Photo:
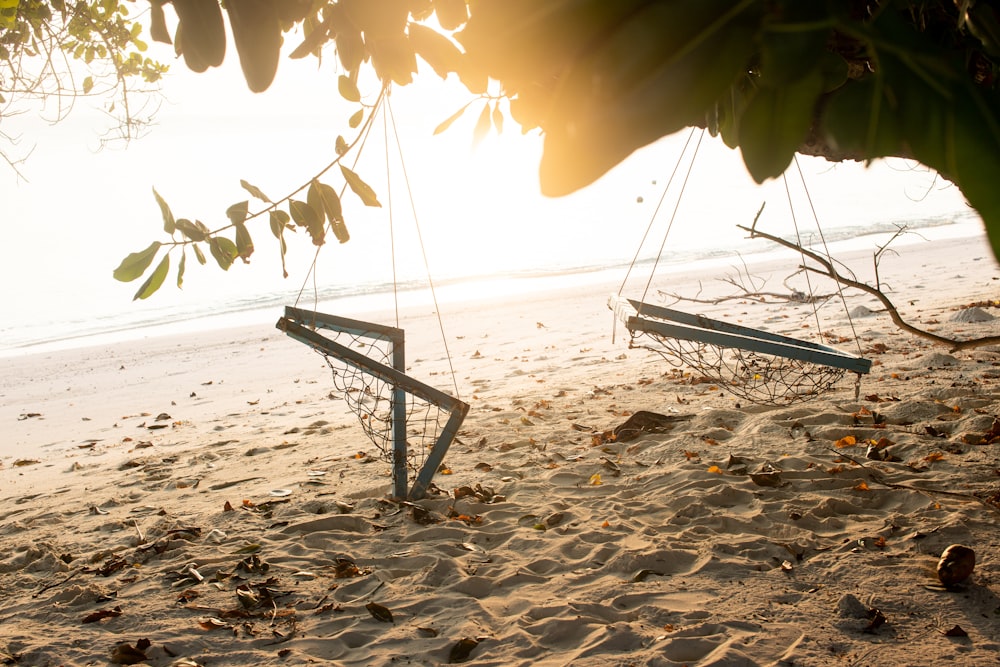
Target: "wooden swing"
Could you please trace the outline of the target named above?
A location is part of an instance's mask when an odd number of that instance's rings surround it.
[[[610,296],[608,306],[631,334],[629,346],[654,351],[673,364],[691,367],[729,392],[757,404],[786,404],[813,398],[830,389],[848,372],[856,374],[855,395],[860,392],[860,376],[869,372],[871,360],[829,346],[717,320],[649,303],[645,298],[676,216],[704,131],[693,150],[680,192],[642,299],[623,298],[621,294],[628,276],[617,294]],[[683,161],[694,135],[692,130],[661,198],[661,204]]]
[[[295,306],[287,307],[275,326],[294,339],[305,344],[323,356],[332,372],[334,385],[358,419],[366,435],[381,453],[381,457],[392,464],[393,498],[415,500],[424,497],[449,448],[469,410],[469,405],[457,398],[408,376],[405,371],[405,336],[402,328],[356,320],[299,308]],[[385,91],[377,103],[386,129],[391,124],[401,164],[402,154]],[[447,351],[434,285],[427,268],[427,279],[434,302],[443,343]],[[389,210],[390,230],[394,227],[390,194]],[[393,252],[393,271],[395,288],[395,256]],[[409,192],[404,164],[402,171]],[[421,247],[423,242],[416,225]],[[447,353],[449,368],[452,359]]]

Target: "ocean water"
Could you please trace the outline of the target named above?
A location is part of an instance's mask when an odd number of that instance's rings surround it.
[[[199,331],[273,323],[286,305],[298,304],[348,316],[373,311],[390,311],[398,303],[413,305],[467,301],[486,296],[504,296],[572,286],[618,284],[627,274],[642,279],[653,270],[666,274],[718,266],[721,278],[737,257],[748,263],[789,253],[762,240],[749,242],[736,234],[711,244],[695,242],[676,244],[658,254],[656,247],[630,257],[619,252],[551,255],[544,261],[507,262],[501,271],[483,262],[478,269],[446,270],[432,277],[435,293],[430,292],[427,276],[413,265],[397,274],[396,280],[365,279],[365,273],[356,273],[360,280],[311,285],[306,289],[273,279],[265,282],[271,289],[256,288],[234,294],[220,290],[196,294],[175,295],[159,304],[154,298],[142,303],[123,300],[97,313],[91,308],[75,313],[70,309],[42,310],[26,318],[9,317],[0,330],[0,356],[21,355],[165,335],[189,336]],[[942,238],[981,236],[983,227],[976,213],[962,209],[953,212],[905,221],[910,233],[895,242],[895,247]],[[823,230],[823,239],[832,254],[877,246],[890,238],[904,221],[887,220],[881,222],[833,226]],[[806,232],[802,237],[807,246],[821,243],[816,232]],[[238,276],[226,276],[233,284],[241,282]]]

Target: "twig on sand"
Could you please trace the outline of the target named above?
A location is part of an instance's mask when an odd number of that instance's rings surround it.
[[[864,469],[868,474],[870,480],[874,482],[890,488],[910,490],[915,492],[959,498],[976,501],[992,510],[1000,512],[1000,508],[989,502],[973,494],[946,490],[914,486],[908,484],[889,481],[878,471],[859,460],[849,455],[830,447],[825,448],[836,453],[838,457],[847,459]]]
[[[69,574],[68,576],[61,580],[43,587],[33,594],[32,593],[32,598],[36,598],[45,592],[62,585],[78,575],[82,570],[79,568]]]
[[[736,226],[749,233],[751,238],[761,237],[782,246],[793,250],[818,263],[822,268],[802,264],[798,269],[824,275],[844,286],[856,289],[875,297],[883,306],[894,324],[901,330],[926,339],[940,345],[947,346],[951,352],[1000,344],[1000,336],[993,335],[964,340],[959,340],[944,336],[916,327],[903,319],[895,305],[881,289],[878,283],[874,287],[858,280],[854,277],[845,275],[839,271],[832,261],[800,245],[777,236],[760,231],[755,227]],[[877,270],[879,259],[886,250],[886,246],[881,246],[876,254],[875,261]]]

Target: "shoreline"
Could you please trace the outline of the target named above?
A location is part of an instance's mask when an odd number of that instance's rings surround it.
[[[217,315],[198,309],[206,307],[194,305],[194,311],[185,316],[159,323],[148,313],[143,320],[118,325],[112,329],[82,333],[65,332],[58,336],[49,335],[45,340],[21,342],[12,347],[0,348],[0,359],[126,342],[172,335],[189,335],[208,330],[213,331],[267,324],[272,312],[280,312],[281,306],[247,306]],[[624,265],[579,267],[554,271],[524,270],[508,275],[485,275],[468,280],[451,279],[439,281],[437,288],[443,304],[467,302],[484,297],[511,298],[568,287],[583,287],[615,282],[628,273],[648,275],[653,260],[645,259],[631,269]],[[730,254],[693,260],[688,263],[671,262],[659,268],[660,275],[675,276],[694,271],[711,279],[711,272],[727,270],[736,262],[747,261],[755,265],[777,262],[789,251],[777,247],[753,252],[744,257]],[[975,238],[983,235],[980,220],[964,219],[920,228],[896,241],[894,247],[901,249],[923,242],[923,238],[947,242],[959,238]],[[323,302],[333,308],[368,313],[390,312],[393,307],[391,289],[337,297]],[[865,251],[871,252],[879,238],[888,238],[889,232],[872,232],[862,236],[838,240],[831,245],[833,256],[852,256]],[[420,279],[417,286],[410,286],[401,291],[400,301],[404,308],[432,303],[425,279]],[[276,295],[267,299],[277,302],[282,300]],[[289,301],[295,300],[289,292]]]

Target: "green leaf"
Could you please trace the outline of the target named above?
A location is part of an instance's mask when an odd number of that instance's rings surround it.
[[[207,259],[198,245],[192,245],[193,249],[195,253],[196,258],[200,265],[204,265],[207,263]]]
[[[310,185],[307,198],[311,207],[321,206],[326,218],[330,221],[332,231],[340,243],[346,243],[349,239],[349,234],[344,223],[341,202],[339,197],[333,188],[314,179]]]
[[[284,211],[277,209],[270,211],[269,220],[271,230],[275,237],[280,239],[283,238],[283,232],[290,219],[289,214]]]
[[[231,221],[232,224],[237,225],[246,221],[248,214],[249,201],[243,201],[232,205],[226,211],[227,218]]]
[[[129,254],[113,272],[113,277],[122,282],[130,282],[141,276],[151,264],[161,246],[160,242],[154,242],[143,251]]]
[[[178,268],[176,283],[178,289],[181,289],[183,285],[183,281],[186,268],[186,253],[182,250],[181,258],[179,263]]]
[[[157,267],[136,293],[132,300],[146,299],[158,290],[162,285],[169,271],[169,253],[164,255]]]
[[[381,206],[373,189],[358,176],[355,172],[340,164],[341,171],[349,186],[354,193],[359,196],[366,206],[377,207]]]
[[[82,90],[84,94],[90,93],[93,88],[94,84],[93,77],[88,75],[84,80],[82,86]]]
[[[238,255],[244,262],[248,262],[249,258],[254,253],[254,244],[245,224],[243,222],[235,224],[236,232],[236,246]]]
[[[199,221],[192,222],[184,218],[176,220],[176,229],[180,231],[183,235],[192,241],[198,242],[206,240],[209,235],[209,231],[205,225]]]
[[[283,234],[285,227],[289,220],[289,215],[283,211],[279,210],[272,210],[270,213],[270,226],[272,233],[279,241],[279,248],[282,266],[283,277],[287,279],[288,275],[285,261],[287,246]]]
[[[360,109],[351,116],[349,120],[349,126],[353,129],[357,128],[361,123],[363,119],[364,115],[364,108]]]
[[[473,147],[477,146],[487,135],[491,127],[491,111],[488,101],[484,106],[478,118],[473,131]]]
[[[704,123],[706,114],[740,78],[745,77],[754,56],[762,3],[745,0],[678,0],[654,3],[595,3],[604,12],[622,12],[615,22],[586,17],[595,24],[577,34],[573,44],[556,43],[550,48],[561,47],[552,58],[570,60],[549,97],[542,95],[519,113],[546,119],[543,155],[539,169],[542,194],[559,197],[588,185],[639,148],[688,126]],[[569,10],[535,13],[546,17],[546,25],[568,19]],[[505,49],[539,48],[524,44],[525,37]],[[523,26],[533,35],[534,26]],[[478,18],[473,15],[467,31]],[[558,7],[573,7],[572,2]]]
[[[319,246],[323,245],[325,241],[325,230],[324,219],[322,216],[322,211],[318,211],[307,203],[297,200],[289,200],[289,210],[292,219],[298,226],[306,228],[307,232],[310,236],[314,245]]]
[[[468,10],[465,0],[434,0],[433,5],[438,21],[443,28],[447,30],[454,30],[460,27],[468,20]]]
[[[463,115],[471,103],[467,103],[441,123],[434,129],[433,134],[436,135],[441,133],[448,129],[455,121]]]
[[[172,235],[176,228],[175,219],[167,203],[157,192],[154,187],[153,191],[154,197],[161,211],[163,222],[163,229],[168,235]]]
[[[335,142],[335,150],[338,156],[343,156],[349,151],[349,147],[343,137],[338,135],[338,136]]]
[[[338,78],[338,90],[341,96],[345,99],[352,102],[360,102],[361,98],[360,92],[356,84],[356,82],[349,77],[341,74]]]
[[[453,42],[440,33],[426,26],[416,23],[410,23],[408,27],[409,40],[416,54],[428,63],[439,77],[446,78],[449,73],[457,71],[462,57],[461,52]],[[462,4],[464,10],[464,0],[459,0]]]
[[[760,59],[760,85],[782,86],[792,83],[806,76],[819,67],[825,53],[829,53],[826,48],[831,30],[828,23],[824,21],[827,10],[825,3],[794,2],[788,3],[781,17],[782,21],[769,24],[761,34]]]
[[[238,251],[236,245],[230,240],[224,237],[218,236],[213,236],[209,241],[209,245],[211,253],[222,270],[228,270],[238,255]]]
[[[822,73],[817,69],[794,83],[775,88],[761,86],[750,100],[740,119],[739,140],[744,162],[752,177],[759,183],[767,179],[780,176],[789,165],[797,149],[806,137],[813,122],[815,105],[823,87]]]
[[[240,184],[244,189],[254,197],[266,203],[272,203],[270,199],[257,187],[249,183],[245,180],[241,179]]]
[[[331,18],[333,25],[332,34],[336,34],[335,41],[337,54],[345,70],[349,72],[356,72],[366,56],[365,43],[360,31],[353,23],[343,10],[338,2],[331,11]]]

